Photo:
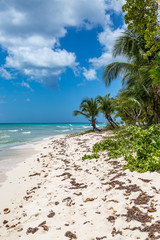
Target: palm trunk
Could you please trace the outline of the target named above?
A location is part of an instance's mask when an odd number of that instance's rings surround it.
[[[152,117],[148,112],[147,106],[145,106],[144,109],[146,117],[147,125],[148,127],[151,123],[151,119]]]
[[[115,122],[111,116],[110,117],[110,118],[113,124],[117,127],[118,127],[117,123]]]
[[[160,90],[158,90],[158,89],[153,83],[152,87],[153,91],[153,101],[152,108],[155,120],[155,123],[160,123]]]
[[[112,117],[108,114],[105,115],[105,116],[108,121],[113,128],[118,127],[118,125],[113,121]]]
[[[97,130],[96,129],[96,119],[93,117],[91,120],[91,124],[93,128],[93,131]]]
[[[108,121],[113,128],[115,128],[115,126],[111,120],[111,117],[110,116],[106,114],[105,116]]]
[[[133,114],[128,111],[124,108],[123,110],[124,110],[129,119],[130,123],[134,124],[135,126],[136,124],[136,120]]]
[[[93,128],[93,131],[100,131],[98,132],[102,131],[96,127],[96,118],[92,118],[91,120],[91,124]]]

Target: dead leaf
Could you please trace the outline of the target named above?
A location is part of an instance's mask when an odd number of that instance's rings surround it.
[[[96,199],[94,198],[87,198],[84,202],[94,201]]]
[[[4,211],[4,214],[6,214],[10,213],[10,209],[8,208],[6,208],[2,211]]]
[[[45,225],[40,226],[42,227],[44,231],[49,231],[49,227]]]
[[[123,194],[123,195],[127,196],[131,194],[127,192]]]
[[[16,227],[16,225],[13,225],[9,227],[6,229],[8,230],[12,228]]]
[[[153,207],[149,208],[148,207],[148,212],[156,212],[157,210]]]

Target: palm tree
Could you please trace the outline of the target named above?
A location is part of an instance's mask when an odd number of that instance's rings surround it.
[[[107,95],[103,97],[101,96],[99,96],[96,98],[97,100],[99,111],[103,113],[104,116],[108,121],[113,128],[117,127],[119,125],[115,124],[117,123],[113,121],[111,114],[113,114],[115,110],[114,105],[114,99],[112,98],[110,98],[110,94],[107,94]]]
[[[152,108],[152,96],[150,92],[150,87],[146,85],[144,85],[143,81],[138,81],[133,84],[129,84],[119,92],[117,99],[116,110],[116,116],[119,116],[124,121],[126,120],[127,122],[140,125],[146,125],[148,126],[153,123],[153,117],[154,119]]]
[[[113,52],[114,57],[122,55],[129,61],[125,62],[115,62],[110,64],[105,67],[103,76],[105,80],[105,83],[108,87],[112,81],[112,80],[116,79],[119,75],[122,76],[122,81],[123,85],[126,84],[126,87],[134,86],[138,82],[143,83],[144,87],[149,90],[149,94],[152,98],[152,104],[151,102],[152,111],[154,116],[154,120],[156,123],[160,122],[160,114],[159,107],[160,99],[160,95],[153,81],[150,71],[152,66],[152,62],[155,58],[155,54],[147,58],[143,58],[147,50],[145,47],[146,44],[143,35],[138,35],[134,29],[132,30],[128,30],[119,38],[117,40],[114,47]],[[147,100],[143,99],[145,103],[145,101]]]
[[[91,126],[92,126],[94,131],[99,129],[96,128],[96,116],[97,116],[99,112],[97,102],[97,100],[92,98],[89,99],[87,98],[83,100],[82,101],[80,105],[80,111],[76,110],[73,113],[74,116],[76,116],[80,114],[84,116],[89,119],[90,123],[91,121]]]
[[[143,122],[143,106],[139,98],[136,97],[134,93],[133,93],[129,95],[133,90],[131,91],[127,91],[131,89],[125,89],[121,90],[117,99],[117,106],[116,111],[117,109],[116,115],[117,117],[121,117],[122,120],[126,123],[132,124],[140,126],[141,125],[145,125],[141,122]]]
[[[145,46],[145,41],[143,37],[138,35],[135,30],[126,30],[123,35],[117,39],[113,49],[113,56],[115,57],[121,55],[125,57],[127,61],[128,62],[115,62],[110,64],[105,67],[103,76],[105,80],[105,83],[107,86],[110,85],[111,81],[115,79],[120,75],[123,77],[122,82],[123,85],[126,82],[132,82],[138,78],[139,78],[139,71],[141,66],[145,66],[149,64],[150,63],[149,59],[144,59],[143,57],[146,51]]]
[[[160,51],[156,56],[155,60],[153,61],[153,65],[150,71],[151,73],[151,75],[154,81],[154,84],[160,88]]]

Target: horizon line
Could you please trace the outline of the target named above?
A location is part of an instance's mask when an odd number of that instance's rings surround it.
[[[84,123],[91,124],[88,122],[23,122],[19,123],[17,122],[15,123],[9,122],[5,123],[0,123],[1,124],[69,124],[80,123]],[[104,122],[96,122],[99,123],[106,123]]]

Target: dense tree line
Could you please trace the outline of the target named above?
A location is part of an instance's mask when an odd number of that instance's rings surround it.
[[[75,115],[79,113],[83,114],[87,110],[89,115],[84,115],[87,117],[92,116],[90,120],[94,130],[96,129],[95,125],[98,112],[102,112],[105,117],[113,128],[117,128],[118,124],[112,118],[113,113],[116,117],[120,117],[123,122],[128,125],[129,124],[148,127],[152,124],[160,123],[160,34],[159,36],[160,29],[158,19],[158,1],[154,0],[127,0],[122,8],[125,13],[125,21],[129,28],[116,40],[113,50],[113,56],[115,57],[120,55],[124,57],[125,62],[115,62],[111,63],[104,68],[103,78],[107,87],[109,86],[113,80],[120,76],[122,77],[123,88],[119,91],[118,95],[115,99],[111,98],[107,95],[103,97],[100,96],[94,99],[93,98],[82,101],[80,108],[81,108],[81,112],[74,112]],[[85,101],[85,109],[83,106]]]
[[[124,62],[115,62],[111,63],[104,68],[103,76],[106,86],[109,86],[114,79],[121,75],[123,88],[119,92],[116,98],[110,98],[109,94],[103,97],[99,96],[94,99],[88,99],[81,102],[81,111],[76,111],[75,114],[79,113],[83,114],[87,111],[86,117],[90,119],[93,130],[96,130],[96,117],[101,111],[113,129],[118,129],[115,135],[115,139],[107,139],[93,146],[93,155],[84,155],[83,159],[99,158],[98,152],[107,150],[110,157],[118,157],[123,156],[126,161],[126,165],[124,165],[124,169],[128,168],[132,171],[144,172],[147,171],[155,171],[160,170],[160,29],[158,11],[159,5],[157,0],[126,0],[126,2],[122,8],[125,14],[125,22],[128,26],[127,30],[116,41],[113,50],[113,56],[123,56],[126,61]],[[124,124],[125,128],[119,128],[118,124],[113,119],[113,115],[120,118]],[[84,109],[83,105],[84,101],[86,104]]]

